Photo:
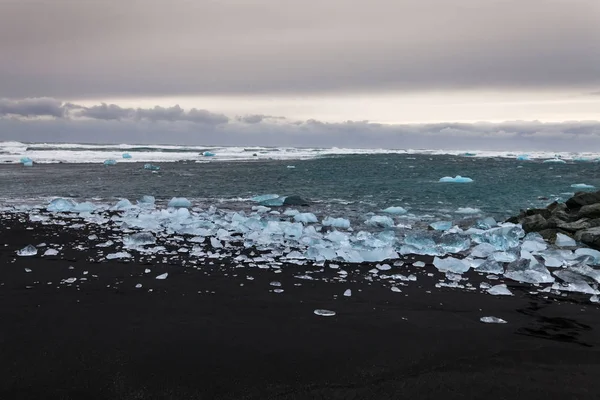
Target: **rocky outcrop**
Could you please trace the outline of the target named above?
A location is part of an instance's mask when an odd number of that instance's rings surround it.
[[[507,222],[520,223],[526,232],[539,232],[547,241],[554,242],[557,233],[565,234],[584,244],[600,250],[600,191],[592,193],[586,192],[578,192],[564,203],[553,202],[545,208],[522,210],[518,216],[510,218]]]

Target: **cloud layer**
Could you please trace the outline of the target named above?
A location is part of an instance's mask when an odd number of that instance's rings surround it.
[[[176,95],[271,94],[444,90],[488,88],[501,90],[571,88],[593,91],[600,87],[600,23],[600,3],[596,0],[514,0],[492,1],[470,0],[377,0],[358,2],[342,0],[258,0],[246,1],[228,0],[196,2],[185,0],[121,1],[56,1],[14,0],[0,4],[0,47],[3,53],[0,68],[0,94],[14,98],[44,96],[77,99]]]
[[[232,117],[197,109],[185,110],[180,107],[124,108],[114,104],[101,104],[89,107],[48,98],[32,98],[20,100],[0,100],[0,140],[36,142],[176,144],[250,146],[255,145],[272,146],[394,148],[510,150],[600,151],[600,121],[576,121],[557,123],[545,123],[534,121],[518,121],[498,123],[481,122],[473,123],[397,124],[393,125],[372,123],[368,121],[352,121],[329,123],[316,120],[295,121],[280,117],[253,115]]]

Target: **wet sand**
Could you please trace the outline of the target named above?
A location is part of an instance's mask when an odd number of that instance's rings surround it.
[[[333,282],[336,271],[328,268],[322,275],[330,281],[298,279],[305,267],[285,265],[281,273],[259,268],[237,268],[232,260],[215,260],[196,269],[171,260],[98,261],[98,248],[75,250],[91,232],[23,222],[4,215],[0,227],[0,399],[427,399],[597,399],[600,392],[600,308],[587,302],[588,296],[529,295],[531,287],[507,282],[515,297],[503,297],[434,286],[442,275],[427,276],[434,268],[394,268],[396,273],[416,273],[418,280],[401,287],[402,293],[393,292],[386,283],[354,279],[374,266],[346,267],[353,282]],[[58,256],[16,257],[15,250],[40,243],[65,244]],[[484,315],[507,319],[507,324],[483,324],[478,319]],[[335,317],[319,317],[312,312],[316,309],[335,310]],[[282,293],[273,293],[272,281],[281,282]],[[472,274],[469,279],[476,287],[483,278]],[[154,278],[165,271],[170,275],[163,281]],[[353,289],[351,298],[341,295],[347,289]],[[78,280],[71,284],[60,281],[73,277]]]

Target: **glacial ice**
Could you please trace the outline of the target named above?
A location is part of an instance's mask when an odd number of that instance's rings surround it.
[[[439,182],[450,183],[470,183],[474,180],[468,177],[463,177],[459,175],[458,175],[453,178],[453,177],[448,176],[440,178]]]
[[[527,154],[517,155],[517,160],[522,161],[528,161],[530,160],[530,156]]]
[[[108,166],[112,166],[117,164],[116,160],[112,159],[109,159],[105,160],[103,164]]]
[[[472,249],[470,253],[472,257],[482,258],[486,258],[496,251],[496,248],[492,245],[488,243],[480,243]]]
[[[160,170],[160,166],[154,165],[150,163],[147,163],[142,167],[146,170],[154,171],[158,171]]]
[[[595,186],[587,184],[581,183],[577,184],[572,184],[571,186],[572,188],[581,189],[595,189]]]
[[[477,214],[481,213],[481,210],[477,208],[467,207],[459,207],[455,212],[455,213],[460,214]]]
[[[340,229],[349,229],[350,227],[350,222],[349,220],[344,218],[339,218],[327,217],[322,220],[322,225],[325,226],[329,226]]]
[[[152,233],[146,232],[133,233],[135,234],[128,235],[123,238],[123,244],[127,247],[137,247],[156,243],[156,239]]]
[[[55,249],[49,249],[44,252],[43,256],[54,256],[58,255],[58,251]]]
[[[483,263],[478,266],[475,270],[478,272],[493,274],[495,274],[499,275],[504,274],[504,269],[502,265],[498,262],[492,259],[488,259]]]
[[[563,160],[558,158],[554,158],[552,159],[548,159],[543,161],[543,163],[547,163],[562,164],[566,164],[566,161]]]
[[[462,260],[452,257],[448,257],[443,259],[436,256],[433,261],[433,265],[439,270],[443,272],[450,272],[460,274],[466,272],[470,269],[470,265]]]
[[[203,151],[203,156],[208,157],[212,157],[216,155],[215,153],[209,151],[205,151],[204,153]]]
[[[145,195],[138,200],[138,205],[144,207],[153,207],[155,204],[155,196]]]
[[[191,207],[191,203],[188,199],[184,198],[180,198],[174,197],[169,201],[167,206],[173,208],[189,208]]]
[[[23,166],[28,167],[32,167],[33,165],[33,161],[26,161],[28,162],[23,162]]]
[[[489,323],[504,324],[508,322],[500,318],[492,316],[487,316],[485,317],[481,317],[480,320],[481,322],[485,323]]]
[[[130,258],[132,257],[130,253],[124,252],[118,252],[116,253],[111,253],[106,255],[106,259],[110,260],[115,259],[119,259]]]
[[[389,217],[385,216],[380,216],[374,215],[376,216],[372,216],[369,220],[365,221],[365,224],[373,226],[383,227],[386,228],[392,227],[395,225],[393,219]]]
[[[133,157],[128,153],[123,153],[122,156],[123,159],[130,159]]]
[[[90,213],[96,210],[97,206],[94,204],[90,202],[83,202],[81,203],[77,203],[72,209],[72,211],[82,213],[86,212]]]
[[[76,205],[76,202],[70,199],[59,198],[52,200],[46,208],[50,212],[71,212]]]
[[[315,309],[314,312],[315,315],[327,317],[335,316],[336,315],[335,311],[323,309]]]
[[[164,273],[159,275],[154,279],[160,280],[164,280],[168,277],[168,273]]]
[[[504,274],[505,277],[516,281],[533,284],[544,283],[553,283],[555,280],[546,267],[534,260],[528,259],[522,259],[509,263]]]
[[[452,226],[452,222],[450,221],[436,221],[438,222],[434,222],[429,225],[432,229],[440,231],[444,231],[449,230]]]
[[[30,158],[28,157],[23,157],[20,159],[20,163],[24,164],[31,163],[34,161]]]
[[[504,295],[513,296],[512,292],[508,289],[506,284],[500,284],[498,285],[492,286],[491,288],[487,289],[487,292],[492,295]]]
[[[17,255],[20,256],[33,256],[37,254],[37,248],[32,245],[29,245],[17,251]]]
[[[352,292],[351,289],[348,289],[344,291],[343,295],[346,297],[350,297],[352,296]]]
[[[298,213],[293,217],[296,222],[299,222],[307,224],[310,223],[317,223],[318,221],[317,217],[312,213]]]
[[[402,207],[398,206],[390,206],[392,207],[385,208],[382,212],[390,214],[400,215],[408,213],[407,212],[407,210]]]
[[[130,209],[134,207],[132,203],[127,199],[122,199],[116,203],[113,207],[111,207],[112,210],[116,210],[121,211]]]
[[[561,233],[557,233],[556,235],[556,239],[555,244],[560,247],[572,247],[576,246],[576,241],[572,238],[566,235]]]

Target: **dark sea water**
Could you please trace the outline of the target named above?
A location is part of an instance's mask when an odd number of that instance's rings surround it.
[[[518,212],[522,208],[543,206],[554,200],[565,200],[576,190],[571,184],[583,183],[600,187],[599,163],[573,162],[565,164],[549,164],[538,161],[519,161],[507,158],[482,158],[442,155],[373,154],[369,155],[342,155],[303,160],[282,160],[153,163],[162,167],[156,174],[143,169],[143,163],[119,163],[113,167],[100,164],[38,164],[29,168],[13,164],[0,165],[0,186],[2,201],[13,203],[21,201],[43,203],[50,197],[72,197],[78,200],[94,200],[100,202],[113,202],[120,198],[127,198],[133,201],[144,195],[153,195],[160,201],[166,201],[173,197],[186,197],[201,206],[212,204],[222,208],[239,209],[250,208],[254,203],[247,200],[253,196],[271,193],[287,196],[298,195],[312,201],[311,211],[354,219],[390,206],[402,206],[417,217],[455,219],[465,216],[456,212],[460,207],[481,209],[480,215],[493,216],[500,219]],[[471,177],[474,183],[439,183],[440,177],[456,175]]]

